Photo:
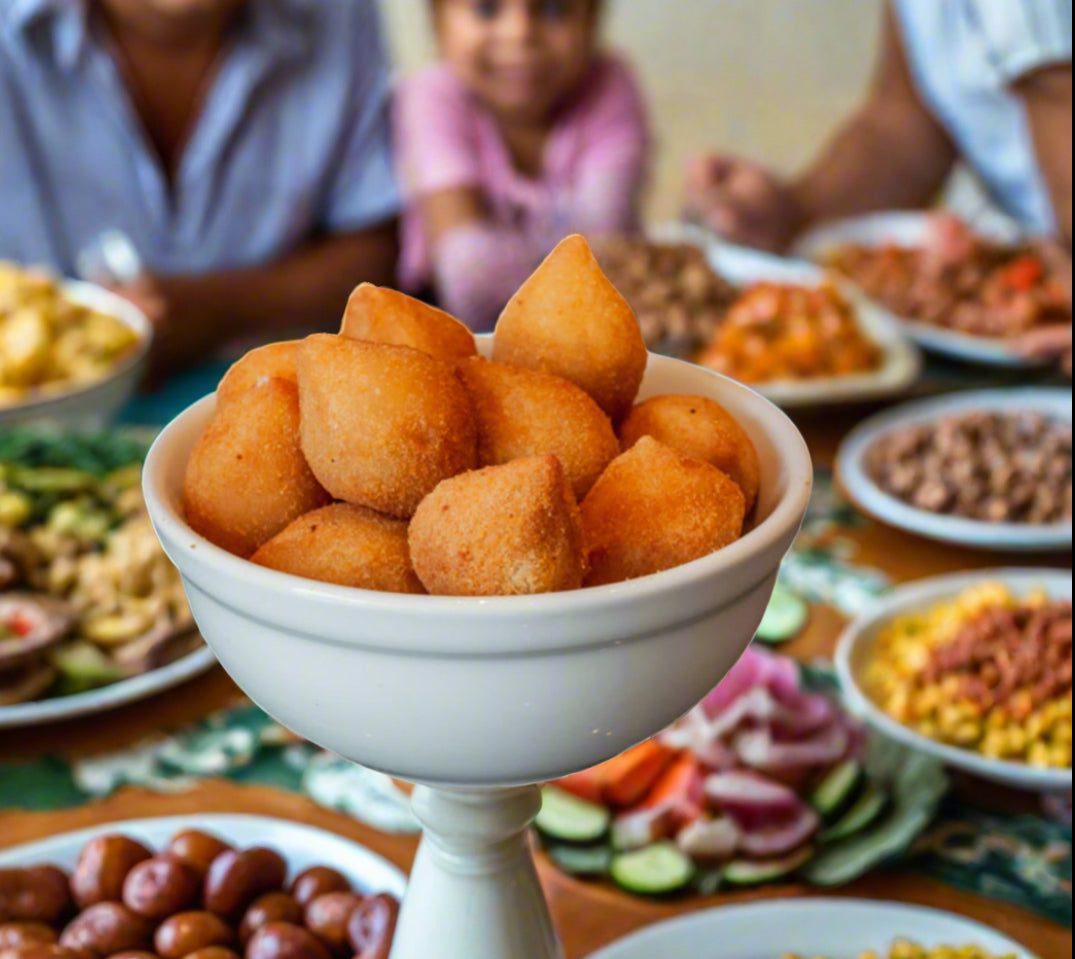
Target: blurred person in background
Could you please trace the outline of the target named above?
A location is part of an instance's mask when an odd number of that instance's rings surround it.
[[[407,292],[431,294],[441,305],[479,331],[491,328],[504,304],[559,240],[573,231],[592,235],[637,229],[650,152],[646,111],[632,72],[620,58],[599,50],[602,0],[430,0],[441,62],[401,84],[395,106],[397,161],[407,207],[403,220],[401,278]]]
[[[398,201],[389,152],[389,74],[374,0],[0,0],[0,258],[45,265],[70,276],[103,233],[124,236],[137,256],[134,275],[105,277],[118,292],[144,309],[156,327],[158,373],[191,364],[228,341],[279,338],[288,331],[336,327],[351,289],[363,279],[386,284],[394,279]]]
[[[885,9],[880,59],[868,97],[803,174],[788,181],[750,160],[719,154],[698,159],[688,172],[686,214],[733,241],[783,252],[801,232],[817,222],[887,209],[925,208],[932,204],[960,159],[972,169],[998,206],[1030,234],[1052,239],[1051,257],[1060,257],[1070,295],[1072,218],[1072,0],[889,0]],[[1020,345],[1026,352],[1061,358],[1070,373],[1071,326],[1036,332]]]

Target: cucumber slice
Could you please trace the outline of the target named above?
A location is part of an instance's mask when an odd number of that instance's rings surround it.
[[[865,777],[863,766],[857,760],[849,759],[837,765],[823,778],[810,797],[810,803],[823,818],[829,821],[836,819],[854,803],[860,793]]]
[[[780,644],[791,640],[803,630],[809,618],[809,607],[804,600],[784,587],[777,585],[774,590],[768,606],[756,634],[760,641],[771,644]]]
[[[546,847],[546,853],[554,864],[566,874],[587,878],[602,878],[608,876],[613,855],[611,850],[607,845],[580,846],[555,843]]]
[[[789,877],[809,861],[814,853],[814,848],[807,846],[783,858],[767,860],[739,860],[731,862],[724,868],[723,879],[726,884],[740,887],[761,885],[778,881]]]
[[[614,856],[611,863],[610,874],[614,882],[626,891],[645,896],[662,896],[678,892],[690,884],[696,870],[691,859],[683,853],[672,842],[662,841],[639,850]]]
[[[606,808],[587,802],[553,786],[546,786],[542,791],[542,807],[535,821],[538,830],[547,837],[564,842],[579,844],[595,842],[603,837],[608,830],[612,815]]]
[[[862,794],[846,813],[829,828],[822,833],[820,838],[823,843],[835,842],[844,839],[869,827],[877,820],[889,804],[890,798],[886,792],[868,784]]]

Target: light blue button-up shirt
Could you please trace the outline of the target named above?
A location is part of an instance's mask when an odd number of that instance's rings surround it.
[[[51,265],[70,275],[79,252],[107,229],[125,232],[148,267],[166,275],[257,265],[286,254],[315,234],[353,231],[392,219],[400,206],[390,159],[388,115],[390,75],[374,0],[252,0],[219,68],[195,128],[184,148],[172,188],[133,108],[106,40],[95,31],[86,0],[0,0],[0,258]]]

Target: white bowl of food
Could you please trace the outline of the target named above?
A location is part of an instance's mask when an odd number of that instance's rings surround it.
[[[1035,633],[1035,613],[1045,618],[1046,628],[1071,634],[1071,570],[1029,569],[997,569],[943,576],[899,586],[846,629],[839,640],[835,662],[849,708],[884,735],[943,760],[953,768],[1015,788],[1041,792],[1070,792],[1072,785],[1070,758],[1070,635],[1067,641],[1066,701],[1062,678],[1063,662],[1054,662],[1051,640]]]
[[[860,423],[842,442],[836,458],[836,474],[851,500],[871,516],[894,527],[938,541],[1003,552],[1070,551],[1072,543],[1071,494],[1071,445],[1072,395],[1070,390],[1028,388],[957,393],[911,402],[882,412]]]
[[[90,283],[60,280],[0,263],[0,427],[43,425],[82,430],[100,429],[113,420],[136,390],[145,373],[153,329],[144,314],[130,302]]]

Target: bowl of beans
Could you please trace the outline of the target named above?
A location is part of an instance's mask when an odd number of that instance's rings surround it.
[[[5,959],[254,959],[388,959],[404,886],[404,876],[387,862],[343,838],[300,824],[252,816],[204,815],[116,823],[0,851],[0,958]]]
[[[901,586],[844,631],[837,648],[836,664],[850,707],[883,734],[935,756],[968,773],[1013,787],[1042,792],[1071,792],[1072,623],[1071,570],[1021,569],[984,571],[933,578]]]
[[[1071,551],[1072,541],[1072,391],[1057,389],[1013,389],[962,393],[904,405],[869,418],[848,435],[837,456],[837,473],[843,488],[859,508],[887,524],[930,539],[984,549],[1016,552]]]

